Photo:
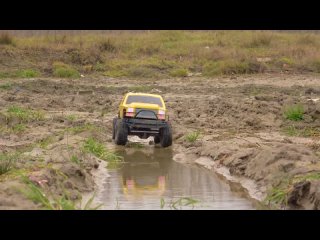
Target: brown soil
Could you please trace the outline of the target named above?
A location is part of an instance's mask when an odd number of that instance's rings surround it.
[[[111,143],[111,121],[116,112],[121,97],[133,86],[150,86],[151,92],[160,93],[165,98],[174,132],[174,149],[176,153],[185,152],[197,156],[193,160],[180,158],[179,161],[194,164],[197,157],[206,156],[218,167],[227,167],[230,175],[253,180],[263,199],[271,189],[282,184],[285,179],[320,172],[319,153],[320,104],[318,100],[320,93],[319,80],[317,76],[293,75],[269,75],[265,74],[236,77],[224,77],[212,79],[192,78],[185,78],[173,81],[168,79],[153,81],[103,78],[89,79],[83,78],[75,80],[47,79],[38,79],[10,80],[13,86],[10,90],[0,90],[0,126],[10,126],[16,124],[14,119],[9,122],[5,117],[6,107],[13,105],[45,111],[45,120],[26,122],[26,129],[22,134],[5,131],[0,133],[0,152],[19,150],[24,152],[26,159],[19,162],[19,169],[28,169],[28,176],[36,182],[45,180],[47,187],[56,194],[61,194],[62,189],[68,189],[72,199],[80,199],[81,194],[92,191],[95,186],[92,174],[99,165],[100,160],[89,154],[84,154],[79,150],[82,143],[88,136],[94,136],[107,144]],[[320,209],[319,179],[308,179],[289,185],[290,189],[287,194],[289,208]],[[17,191],[12,190],[11,185],[21,184],[17,177],[6,174],[0,178],[0,209],[32,209],[38,207]],[[304,120],[297,122],[288,121],[282,116],[285,106],[301,102],[305,109]],[[285,135],[284,129],[294,124],[299,131],[308,128],[314,131],[306,137]],[[185,140],[185,134],[199,129],[201,134],[199,139],[192,143]],[[85,129],[80,132],[65,133],[65,128],[75,128],[86,124],[91,124],[98,129]],[[34,144],[44,139],[51,139],[44,148]],[[69,160],[74,155],[84,163],[80,166]],[[77,115],[75,121],[67,118],[71,115]],[[59,187],[62,183],[64,188]]]

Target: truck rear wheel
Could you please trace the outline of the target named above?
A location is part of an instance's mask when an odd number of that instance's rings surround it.
[[[154,143],[156,144],[160,143],[160,137],[161,136],[157,135],[155,136],[154,137]]]
[[[122,119],[117,119],[116,123],[115,136],[115,143],[118,145],[125,145],[127,143],[128,133],[128,129],[125,123]]]
[[[170,125],[167,125],[167,126],[161,129],[160,136],[160,143],[162,147],[167,147],[172,145],[172,130]]]

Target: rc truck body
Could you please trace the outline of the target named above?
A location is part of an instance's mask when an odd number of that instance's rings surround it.
[[[122,99],[120,103],[117,117],[113,119],[113,135],[112,137],[117,145],[124,145],[127,143],[128,135],[135,135],[142,139],[146,139],[153,135],[155,144],[159,143],[163,147],[167,147],[172,145],[172,130],[166,110],[165,103],[160,95],[143,93],[127,93]]]

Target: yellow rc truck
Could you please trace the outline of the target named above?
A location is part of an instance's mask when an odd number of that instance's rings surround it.
[[[146,139],[152,135],[156,144],[160,143],[161,147],[167,147],[172,145],[172,131],[168,116],[166,113],[166,109],[165,104],[161,96],[156,94],[136,93],[127,93],[122,100],[119,107],[118,116],[113,119],[112,137],[117,145],[124,145],[127,143],[128,135],[135,135],[142,139]]]

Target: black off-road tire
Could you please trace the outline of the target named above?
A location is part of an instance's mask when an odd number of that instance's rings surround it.
[[[115,118],[113,119],[112,128],[112,138],[114,141],[115,137],[116,127],[117,119],[119,118]]]
[[[166,147],[168,147],[172,145],[172,130],[170,125],[167,125],[167,126],[161,129],[160,136],[160,145],[165,148]]]
[[[154,143],[156,144],[160,143],[160,137],[161,136],[157,135],[155,136],[154,137]]]
[[[115,143],[118,145],[125,145],[127,143],[128,135],[128,129],[125,123],[122,119],[117,119],[116,125],[115,136]]]

